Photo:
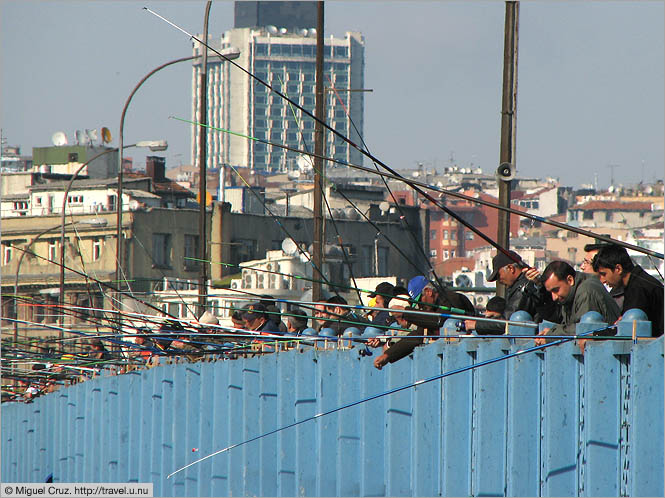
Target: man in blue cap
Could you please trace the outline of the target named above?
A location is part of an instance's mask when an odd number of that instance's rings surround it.
[[[408,292],[411,300],[416,302],[415,306],[410,308],[430,312],[449,311],[452,307],[454,312],[472,316],[476,313],[473,305],[465,295],[438,287],[422,275],[412,278],[408,285]],[[423,337],[408,338],[411,336],[438,336],[444,320],[442,316],[430,315],[425,315],[409,313],[407,307],[402,314],[402,319],[417,326],[416,330],[410,333],[402,340],[389,347],[384,353],[375,359],[374,366],[379,370],[388,363],[393,363],[410,354],[415,348],[423,343]]]

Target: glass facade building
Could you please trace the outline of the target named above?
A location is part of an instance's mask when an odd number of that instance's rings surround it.
[[[278,144],[314,152],[314,120],[240,69],[209,55],[208,82],[208,122],[211,126]],[[215,47],[234,47],[240,50],[240,56],[235,62],[313,114],[315,105],[315,81],[316,33],[311,29],[297,29],[292,32],[270,26],[266,28],[235,28],[225,33]],[[360,33],[347,33],[343,39],[329,36],[325,39],[324,75],[326,123],[357,144],[363,129],[364,93],[347,91],[347,89],[364,89],[364,41]],[[299,153],[223,132],[208,131],[208,167],[213,168],[225,164],[248,167],[267,172],[285,171],[295,168]],[[325,155],[340,161],[362,164],[362,155],[330,132],[326,132]],[[193,120],[197,121],[199,105],[198,100],[199,64],[194,64],[193,85]],[[196,164],[199,127],[192,127],[192,163]]]

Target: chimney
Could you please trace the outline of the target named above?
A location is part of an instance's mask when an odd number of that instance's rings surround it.
[[[152,178],[156,182],[161,182],[166,179],[165,174],[165,158],[158,156],[146,156],[146,174]]]

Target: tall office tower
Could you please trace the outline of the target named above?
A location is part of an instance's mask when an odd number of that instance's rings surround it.
[[[316,23],[316,2],[236,2],[235,27],[209,43],[216,49],[233,47],[239,49],[240,55],[235,62],[314,114],[315,90],[316,31],[311,25]],[[210,126],[303,150],[314,151],[314,120],[307,116],[241,70],[210,52],[208,60],[208,122]],[[356,143],[361,143],[353,125],[363,133],[364,92],[347,92],[348,89],[364,89],[364,39],[360,33],[347,32],[343,39],[328,35],[325,40],[324,75],[326,123]],[[267,172],[285,171],[297,167],[300,154],[228,133],[210,130],[207,139],[207,168],[215,168],[224,164],[251,168]],[[334,159],[362,165],[362,154],[327,131],[325,153]],[[201,61],[193,64],[193,120],[199,120],[199,84]],[[199,127],[192,126],[192,163],[198,166],[197,153]],[[194,55],[202,54],[200,45],[195,42]]]

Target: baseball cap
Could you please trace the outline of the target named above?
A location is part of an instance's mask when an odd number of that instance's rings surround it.
[[[388,297],[392,297],[393,293],[394,286],[388,282],[380,282],[376,287],[374,292],[368,294],[368,297],[373,298],[379,295]]]
[[[425,287],[429,282],[426,277],[422,276],[416,276],[409,281],[408,286],[408,293],[412,300],[417,300],[420,296],[420,295]]]
[[[524,264],[522,258],[515,252],[509,249],[508,253],[512,256],[512,258],[505,254],[506,253],[500,252],[492,258],[492,266],[493,270],[491,274],[487,280],[490,282],[496,281],[498,277],[498,273],[501,268],[509,264]]]

